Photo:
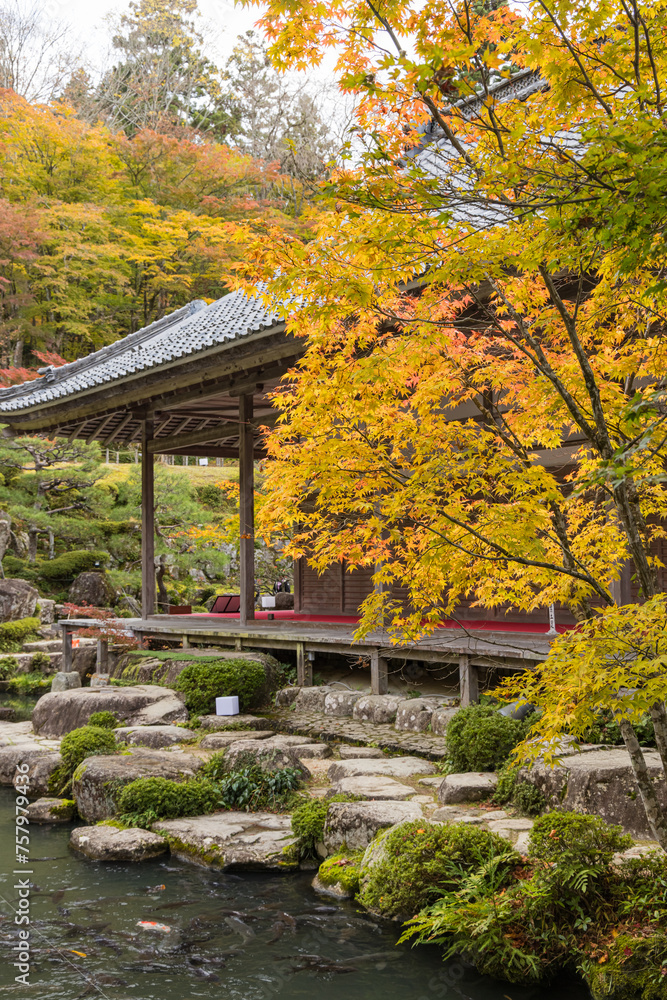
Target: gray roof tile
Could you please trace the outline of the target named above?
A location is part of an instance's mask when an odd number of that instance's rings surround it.
[[[250,297],[241,291],[235,291],[208,305],[202,301],[196,300],[142,329],[79,360],[57,368],[42,369],[42,377],[21,385],[0,389],[0,413],[8,414],[61,398],[141,372],[202,351],[215,345],[242,338],[273,326],[281,321],[280,310],[267,308],[260,299]]]

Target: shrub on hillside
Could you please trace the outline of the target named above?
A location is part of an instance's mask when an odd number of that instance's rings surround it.
[[[21,619],[0,624],[0,652],[18,652],[23,643],[33,638],[37,637],[40,624],[40,620],[34,616],[29,618]]]
[[[250,707],[254,699],[265,683],[265,670],[260,662],[248,659],[235,658],[226,660],[198,660],[187,665],[179,675],[174,686],[185,695],[186,706],[191,713],[200,715],[215,712],[215,697],[238,695],[241,712]]]
[[[509,758],[514,747],[524,739],[530,727],[530,720],[519,721],[503,716],[492,706],[479,704],[460,709],[448,724],[445,734],[448,767],[452,772],[491,771],[499,769]]]
[[[102,567],[108,562],[109,554],[102,550],[73,550],[57,557],[52,560],[44,561],[40,564],[40,575],[45,579],[51,581],[72,581],[79,573],[92,570],[97,567]]]
[[[378,838],[376,849],[381,853],[379,859],[362,870],[362,889],[358,899],[364,906],[385,916],[411,916],[443,895],[456,893],[464,880],[479,872],[482,883],[498,887],[506,883],[518,857],[507,841],[497,835],[466,823],[432,824],[423,819],[404,823]]]

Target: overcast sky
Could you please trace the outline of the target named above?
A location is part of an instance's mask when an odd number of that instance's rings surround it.
[[[126,10],[129,4],[113,0],[48,0],[47,7],[48,13],[55,19],[66,19],[75,29],[80,38],[87,58],[94,62],[96,54],[101,57],[106,50],[108,36],[104,30],[104,16]],[[256,7],[248,8],[235,6],[232,0],[198,0],[202,17],[199,26],[209,42],[206,53],[223,62],[231,51],[239,34],[253,28],[254,23],[260,15],[260,9]]]

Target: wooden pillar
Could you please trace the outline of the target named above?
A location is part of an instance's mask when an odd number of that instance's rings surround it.
[[[479,702],[478,679],[478,671],[476,666],[471,665],[469,655],[465,654],[459,657],[460,704],[462,708]]]
[[[96,667],[97,673],[102,674],[108,673],[108,640],[102,639],[97,639],[97,660]]]
[[[182,648],[185,649],[189,649],[190,647],[190,643],[189,638],[187,635],[183,635],[182,640]]]
[[[296,647],[297,661],[297,684],[302,687],[308,687],[313,686],[312,667],[312,662],[306,658],[305,645],[303,642],[299,642]]]
[[[371,651],[371,693],[375,695],[382,695],[388,693],[388,669],[386,659],[380,656],[378,650]]]
[[[142,420],[142,467],[141,471],[142,487],[142,618],[145,619],[155,614],[156,592],[154,516],[155,501],[154,496],[154,456],[147,447],[153,438],[154,422],[152,416]]]
[[[254,550],[254,429],[251,422],[253,418],[253,394],[244,394],[239,397],[239,450],[240,518],[240,621],[243,626],[255,617],[254,610],[255,594]]]
[[[72,634],[65,624],[61,626],[63,651],[62,654],[62,663],[61,670],[64,672],[70,672],[72,669]]]

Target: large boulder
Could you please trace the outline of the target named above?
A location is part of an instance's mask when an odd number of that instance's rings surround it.
[[[226,749],[224,760],[226,770],[231,771],[243,769],[249,766],[258,765],[264,772],[273,772],[289,767],[298,769],[305,780],[311,776],[310,771],[301,761],[292,746],[285,744],[281,745],[273,743],[271,739],[265,740],[243,740],[233,743]]]
[[[117,813],[117,797],[123,786],[139,778],[155,776],[180,781],[192,779],[205,762],[193,755],[168,751],[154,751],[137,749],[125,754],[94,756],[85,759],[75,772],[71,791],[79,813],[89,824],[112,817]]]
[[[55,619],[55,601],[50,599],[40,598],[36,610],[42,625],[50,625],[54,623]]]
[[[300,687],[292,686],[277,691],[275,695],[275,705],[278,707],[289,707],[294,703],[301,689]]]
[[[438,706],[434,700],[423,698],[414,698],[401,701],[397,710],[395,725],[397,729],[406,731],[423,732],[430,727],[433,714]]]
[[[301,687],[294,702],[295,712],[324,712],[326,699],[329,694],[333,693],[337,689],[327,686],[317,686],[313,687]]]
[[[185,859],[225,869],[283,870],[298,866],[298,862],[292,853],[286,855],[282,852],[294,844],[290,816],[270,813],[225,812],[204,816],[159,821],[152,828],[168,838],[172,853]]]
[[[353,710],[353,717],[356,721],[365,722],[370,722],[374,724],[388,724],[394,722],[401,699],[399,696],[389,695],[365,695],[356,701]]]
[[[621,825],[627,833],[638,839],[649,839],[654,836],[650,829],[627,751],[621,747],[617,748],[566,754],[558,758],[558,765],[552,768],[540,763],[519,772],[518,781],[534,784],[544,795],[548,805],[570,811],[599,815],[609,823]],[[649,775],[652,780],[663,811],[667,810],[667,785],[657,751],[644,750]]]
[[[324,830],[324,844],[328,854],[333,854],[342,849],[344,845],[350,850],[366,849],[380,829],[392,826],[396,823],[420,819],[422,815],[421,807],[417,803],[392,800],[386,801],[379,800],[344,803],[332,803],[328,810]]]
[[[326,715],[338,717],[351,717],[356,703],[362,696],[361,692],[334,690],[326,696],[324,704],[324,711]]]
[[[12,785],[17,775],[17,769],[19,765],[28,765],[27,774],[28,778],[27,795],[32,798],[37,798],[47,793],[49,779],[54,770],[62,764],[62,759],[58,751],[58,744],[46,742],[42,743],[26,739],[16,743],[0,747],[0,785]]]
[[[166,852],[168,848],[166,840],[154,832],[138,828],[119,829],[112,826],[94,826],[80,827],[73,830],[70,837],[70,846],[92,859],[114,861],[139,861],[154,858]]]
[[[409,778],[418,775],[430,775],[436,772],[435,766],[430,762],[418,757],[405,756],[401,757],[379,759],[365,758],[339,761],[332,763],[328,770],[328,776],[331,781],[338,781],[343,778],[359,776],[372,776],[383,775],[398,778]]]
[[[0,562],[1,562],[11,541],[11,517],[6,511],[0,511]]]
[[[162,687],[146,685],[138,685],[130,687],[81,688],[44,695],[37,703],[32,716],[34,729],[37,734],[58,738],[75,729],[87,724],[89,718],[92,713],[105,710],[112,712],[127,726],[156,725],[187,721],[188,714],[181,694]]]
[[[446,729],[449,723],[459,710],[457,707],[444,707],[435,710],[431,717],[431,730],[436,735],[445,735]]]
[[[34,616],[39,595],[37,590],[23,579],[8,578],[0,580],[0,622],[2,623],[19,619],[29,618]]]
[[[68,598],[71,603],[78,605],[89,605],[95,607],[109,607],[115,604],[117,597],[115,590],[103,571],[87,571],[81,573],[76,577],[69,590]]]

